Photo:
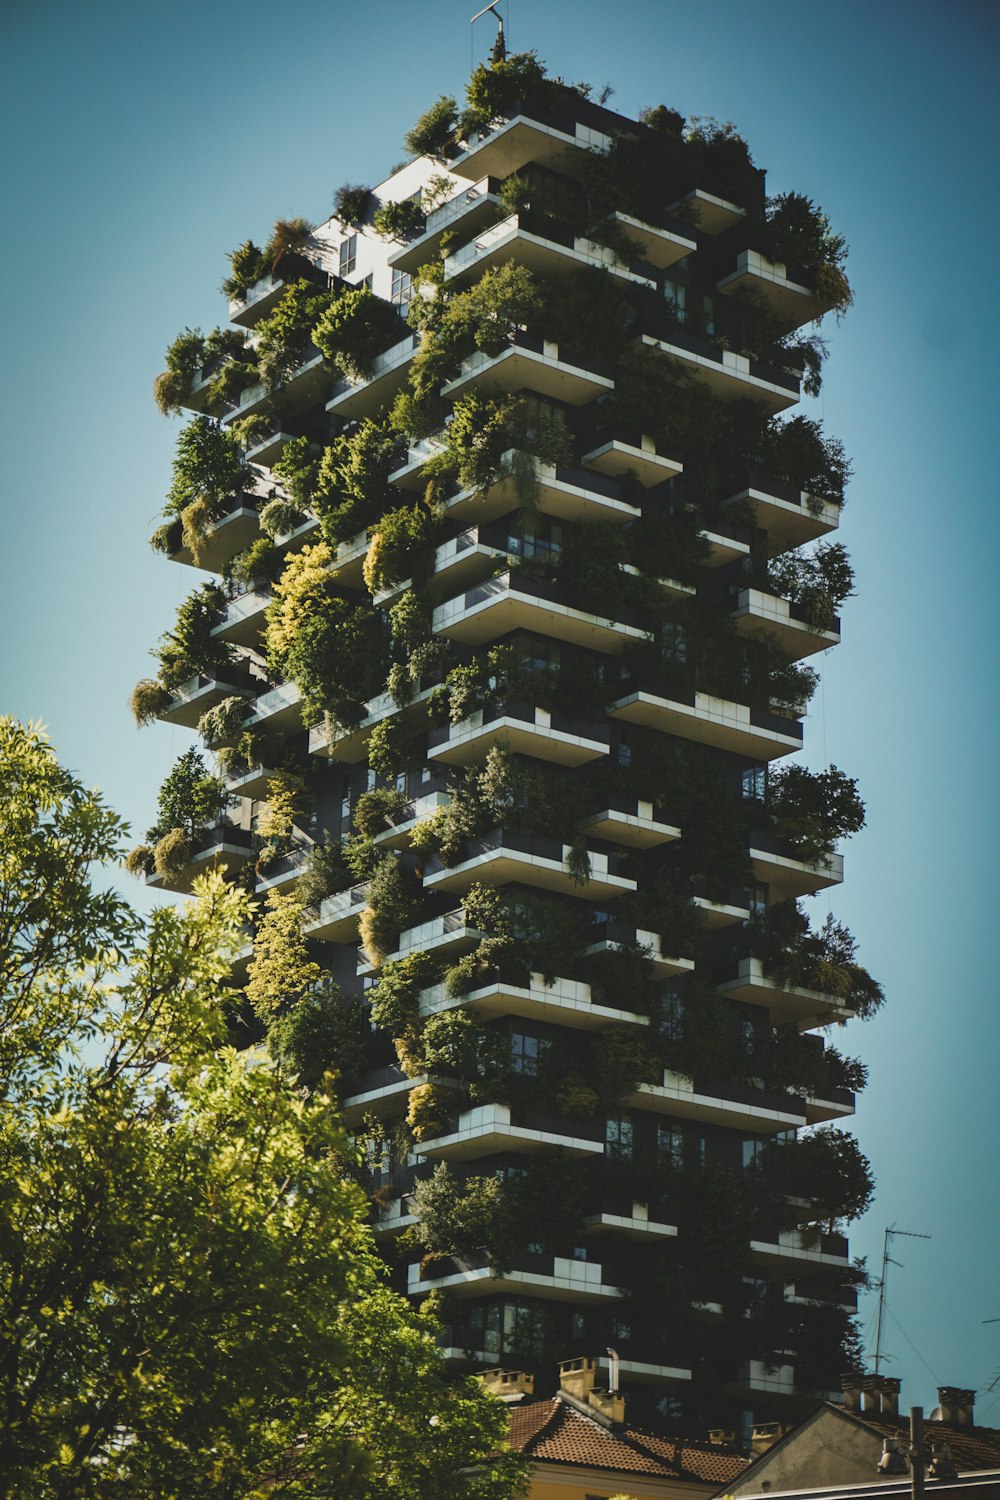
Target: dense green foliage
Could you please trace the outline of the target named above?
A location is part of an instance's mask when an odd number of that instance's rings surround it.
[[[148,1497],[196,1493],[219,1500],[273,1496],[361,1500],[418,1493],[436,1500],[506,1500],[516,1488],[524,1466],[502,1447],[506,1413],[472,1382],[447,1380],[429,1323],[388,1290],[362,1219],[363,1199],[344,1174],[349,1150],[324,1083],[309,1097],[294,1088],[284,1066],[256,1052],[249,1060],[224,1047],[221,1001],[246,914],[244,899],[213,876],[187,908],[161,908],[142,921],[112,892],[91,886],[91,869],[119,852],[123,825],[62,769],[36,732],[0,722],[1,1021],[0,1026],[0,1132],[6,1169],[0,1178],[0,1237],[11,1250],[0,1265],[0,1493],[12,1500],[60,1500],[69,1495]]]

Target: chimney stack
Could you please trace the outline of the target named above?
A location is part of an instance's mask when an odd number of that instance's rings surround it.
[[[848,1411],[860,1413],[863,1409],[864,1413],[892,1418],[898,1417],[901,1382],[898,1378],[877,1375],[864,1375],[857,1372],[847,1372],[842,1376],[843,1404]]]
[[[482,1372],[478,1378],[489,1392],[512,1404],[534,1394],[534,1377],[532,1373],[498,1368]]]
[[[937,1388],[938,1406],[932,1413],[929,1420],[951,1423],[963,1427],[970,1427],[974,1425],[974,1408],[975,1390],[956,1387],[942,1386]]]
[[[773,1423],[757,1424],[752,1428],[751,1448],[752,1454],[756,1457],[766,1452],[790,1430],[787,1424]]]
[[[559,1362],[559,1396],[575,1409],[609,1427],[625,1423],[625,1397],[616,1389],[596,1390],[598,1360],[589,1356]],[[615,1387],[616,1363],[613,1359],[610,1387]]]

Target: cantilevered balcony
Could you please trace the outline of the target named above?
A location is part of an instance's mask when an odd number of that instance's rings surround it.
[[[263,430],[255,436],[247,450],[247,459],[253,463],[265,467],[269,467],[276,463],[285,447],[296,435],[291,429],[291,423],[280,415],[268,416]]]
[[[590,1234],[606,1233],[642,1244],[650,1244],[676,1238],[678,1233],[677,1226],[650,1217],[649,1209],[646,1203],[635,1201],[628,1212],[614,1212],[604,1209],[586,1215],[583,1222]]]
[[[772,975],[766,972],[762,961],[756,957],[739,957],[719,972],[716,982],[718,992],[733,999],[767,1008],[775,1024],[790,1022],[804,1030],[848,1019],[853,1012],[845,1006],[843,998],[802,986],[784,986]]]
[[[562,714],[519,702],[506,701],[483,708],[456,724],[445,725],[431,731],[428,740],[428,761],[455,765],[481,764],[491,748],[501,747],[513,754],[523,754],[554,764],[576,767],[608,755],[610,742],[607,727],[594,722],[574,719]]]
[[[788,329],[797,328],[821,316],[823,310],[812,288],[797,278],[784,263],[771,261],[757,251],[749,248],[738,251],[734,269],[718,281],[717,289],[725,294],[753,289],[768,303],[775,314]]]
[[[580,461],[583,466],[613,477],[621,477],[632,473],[644,487],[654,486],[683,472],[683,463],[679,456],[659,447],[653,438],[637,430],[615,429],[601,431],[595,435],[594,445],[583,454]]]
[[[287,893],[295,889],[308,867],[309,859],[315,845],[310,842],[300,842],[297,846],[271,860],[264,871],[258,876],[255,893],[258,898],[262,897],[272,890]]]
[[[487,386],[513,393],[524,390],[574,405],[581,405],[614,388],[614,367],[604,361],[577,353],[565,346],[518,331],[501,351],[494,355],[479,350],[464,360],[457,376],[442,388],[442,395],[453,401],[476,387]]]
[[[243,296],[229,300],[229,321],[244,327],[253,327],[264,317],[270,314],[291,282],[302,279],[310,281],[319,290],[340,279],[332,276],[302,254],[285,254],[282,258],[282,275],[267,274],[246,290]]]
[[[223,770],[222,775],[223,786],[228,795],[245,797],[255,800],[264,800],[268,793],[268,782],[277,775],[275,767],[258,764],[245,769]]]
[[[797,661],[838,644],[840,640],[840,620],[834,617],[829,628],[821,628],[812,624],[804,607],[792,601],[755,588],[747,588],[739,591],[731,617],[741,635],[775,642],[789,660]]]
[[[235,873],[252,856],[252,836],[250,830],[237,827],[227,822],[223,822],[196,837],[193,842],[191,856],[184,868],[175,874],[165,875],[154,872],[147,877],[147,883],[157,888],[187,894],[191,892],[195,878],[209,870],[220,870],[228,874]]]
[[[807,1123],[813,1125],[848,1119],[855,1114],[855,1094],[850,1090],[824,1086],[814,1094],[806,1094],[804,1099]]]
[[[265,612],[273,596],[270,584],[259,584],[240,589],[235,587],[231,591],[229,600],[218,622],[212,629],[212,636],[232,644],[250,647],[258,646],[265,624]]]
[[[796,1228],[785,1230],[759,1224],[753,1228],[750,1249],[755,1263],[773,1272],[804,1277],[815,1271],[846,1272],[850,1267],[847,1237],[835,1234],[823,1234],[817,1229]]]
[[[539,1022],[548,1022],[578,1030],[599,1031],[610,1026],[627,1024],[648,1028],[649,1018],[631,1010],[607,1006],[593,1001],[590,984],[558,977],[549,985],[541,973],[520,974],[516,980],[501,977],[461,995],[451,995],[445,984],[438,984],[422,992],[420,999],[420,1015],[425,1017],[452,1010],[468,1009],[488,1019],[512,1015]]]
[[[316,916],[304,923],[304,932],[311,938],[340,943],[346,943],[357,940],[359,918],[367,903],[367,883],[362,883],[325,897]]]
[[[739,528],[729,528],[719,521],[714,521],[712,528],[702,527],[698,534],[708,547],[705,565],[710,568],[717,568],[738,560],[749,557],[751,552],[749,541],[750,533]]]
[[[499,1271],[484,1253],[442,1258],[430,1265],[411,1263],[408,1269],[408,1296],[421,1297],[436,1290],[458,1299],[501,1294],[520,1294],[551,1301],[564,1301],[583,1304],[622,1300],[625,1294],[621,1289],[606,1282],[602,1265],[598,1262],[543,1254],[523,1254],[515,1257],[511,1266]]]
[[[326,404],[326,411],[339,417],[357,420],[374,415],[382,406],[391,401],[406,382],[410,364],[419,346],[418,336],[411,333],[373,360],[370,375],[358,381],[342,378],[335,382],[332,395]]]
[[[678,685],[663,684],[656,692],[638,686],[620,697],[608,710],[611,716],[625,722],[645,725],[682,738],[716,746],[756,760],[769,760],[802,748],[803,734],[801,723]]]
[[[584,825],[587,832],[608,842],[641,849],[649,849],[680,838],[681,830],[675,821],[649,801],[621,796],[610,798],[608,806],[588,818]]]
[[[194,729],[205,712],[228,697],[239,696],[252,701],[262,685],[260,681],[251,677],[246,671],[234,666],[219,666],[197,674],[173,690],[170,704],[156,716],[163,721]]]
[[[460,907],[401,932],[398,948],[385,959],[386,964],[418,953],[431,952],[450,957],[456,957],[478,946],[486,934],[468,923],[464,909]],[[362,954],[357,970],[359,977],[373,973],[375,967]]]
[[[723,888],[698,878],[692,884],[691,906],[699,913],[704,926],[711,930],[746,922],[750,915],[750,897],[748,891],[736,886]]]
[[[426,890],[466,893],[478,881],[497,886],[516,883],[568,895],[607,900],[637,889],[637,882],[629,875],[630,866],[623,857],[596,852],[589,853],[589,875],[584,879],[571,846],[546,838],[496,829],[480,838],[469,841],[464,847],[463,857],[449,868],[435,858],[428,861],[423,881]]]
[[[450,794],[443,791],[435,791],[409,801],[392,817],[391,826],[374,835],[374,842],[381,848],[402,849],[408,848],[413,829],[439,809],[449,804],[451,800]]]
[[[770,1135],[805,1126],[806,1112],[804,1101],[790,1096],[728,1083],[722,1086],[712,1085],[708,1091],[698,1091],[689,1075],[664,1070],[663,1084],[637,1084],[623,1101],[628,1107],[661,1113],[677,1119],[688,1119],[750,1131],[759,1136]]]
[[[775,555],[817,539],[837,529],[840,523],[840,504],[813,495],[794,486],[752,471],[744,484],[734,484],[723,502],[725,506],[746,505],[753,511],[756,524],[767,533],[769,554]]]
[[[608,654],[619,652],[648,638],[648,632],[641,627],[633,610],[620,610],[616,619],[576,607],[571,601],[576,597],[573,590],[512,570],[477,586],[433,609],[433,633],[468,644],[483,645],[519,629]]]
[[[311,728],[309,736],[309,754],[349,763],[358,763],[366,757],[368,740],[375,725],[394,715],[413,717],[422,712],[435,687],[425,687],[416,692],[408,703],[401,705],[387,691],[370,700],[366,706],[367,712],[356,727],[318,725]]]
[[[358,589],[363,585],[363,568],[370,544],[369,532],[365,529],[354,536],[338,544],[330,564],[329,571],[332,577],[339,583],[347,587]]]
[[[621,480],[609,475],[571,466],[545,464],[525,453],[509,450],[500,457],[499,477],[486,487],[463,490],[445,501],[446,516],[464,521],[488,522],[522,508],[524,503],[516,475],[523,469],[533,476],[534,502],[541,513],[562,521],[622,524],[639,519],[642,509],[626,497]]]
[[[440,598],[488,579],[499,564],[513,561],[506,547],[507,535],[502,528],[476,524],[436,547],[430,572],[422,588],[426,596]],[[412,586],[412,578],[405,578],[378,590],[373,595],[374,604],[384,606]]]
[[[750,835],[750,856],[756,881],[769,886],[771,901],[780,901],[813,893],[843,882],[843,856],[836,852],[816,861],[806,861],[797,857],[794,844],[773,834],[756,832]]]
[[[487,175],[502,180],[528,163],[571,171],[571,157],[576,151],[607,150],[611,138],[560,112],[540,109],[532,105],[521,108],[505,121],[472,133],[463,152],[448,162],[449,170],[457,175],[475,180]]]
[[[370,1070],[359,1080],[360,1088],[344,1099],[341,1111],[345,1125],[351,1128],[361,1125],[367,1115],[372,1115],[382,1119],[406,1114],[410,1091],[431,1082],[439,1087],[456,1087],[451,1081],[424,1074],[408,1077],[396,1063],[381,1068]]]
[[[638,948],[646,950],[654,973],[659,980],[691,972],[695,966],[691,958],[670,955],[666,952],[661,935],[618,920],[611,920],[600,924],[592,929],[593,940],[584,951],[584,956],[593,956]]]
[[[417,1217],[411,1210],[412,1201],[409,1195],[403,1195],[376,1206],[372,1230],[376,1237],[394,1237],[417,1223]]]
[[[223,502],[224,510],[217,520],[210,522],[201,541],[197,564],[190,549],[183,543],[181,521],[177,520],[170,529],[169,554],[170,561],[198,567],[209,572],[219,573],[227,561],[248,546],[260,533],[258,506],[261,498],[253,493],[242,493]]]
[[[753,399],[773,415],[795,404],[800,397],[800,381],[792,375],[678,330],[667,339],[659,339],[647,334],[640,335],[630,347],[649,349],[679,362],[706,384],[716,398],[727,401]]]
[[[389,253],[388,264],[395,270],[411,273],[439,259],[442,235],[449,230],[459,236],[475,232],[494,221],[501,204],[499,194],[500,180],[486,176],[468,187],[464,187],[427,216],[424,232]]]
[[[613,251],[583,236],[576,235],[555,221],[531,212],[513,214],[476,234],[473,239],[449,256],[444,263],[445,282],[477,277],[485,271],[513,260],[537,272],[564,272],[582,268],[601,269],[622,280],[655,289],[657,283],[650,276],[624,264]]]
[[[301,697],[298,685],[293,682],[287,682],[268,687],[257,698],[252,716],[247,723],[247,727],[288,734],[296,732],[302,728]]]
[[[678,223],[673,229],[655,226],[640,220],[620,210],[615,210],[611,216],[612,221],[626,231],[630,238],[638,244],[643,261],[659,269],[667,269],[688,255],[697,252],[697,243],[689,228]]]
[[[472,1160],[507,1152],[529,1154],[558,1148],[568,1156],[582,1158],[603,1156],[603,1126],[588,1120],[570,1120],[524,1112],[514,1118],[508,1106],[492,1104],[478,1107],[462,1113],[440,1136],[422,1141],[419,1146],[419,1154],[429,1159]]]
[[[397,487],[422,493],[426,485],[425,468],[431,460],[446,451],[445,432],[416,440],[410,444],[406,451],[405,461],[392,471],[389,476],[389,482]]]
[[[284,410],[303,410],[321,400],[329,387],[331,376],[322,354],[313,345],[302,351],[299,361],[280,385],[273,389],[263,382],[256,383],[243,390],[236,405],[228,411],[224,420],[227,425],[233,421],[268,410],[276,403]]]
[[[746,210],[729,201],[701,189],[696,188],[687,193],[677,206],[679,210],[685,205],[694,218],[700,232],[713,236],[733,227],[746,217]]]

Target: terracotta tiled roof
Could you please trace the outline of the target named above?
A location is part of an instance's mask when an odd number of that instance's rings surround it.
[[[626,1425],[611,1431],[554,1397],[511,1406],[509,1414],[511,1445],[537,1461],[569,1464],[716,1485],[723,1485],[744,1471],[749,1460],[734,1449],[655,1434]]]
[[[924,1442],[929,1453],[931,1443],[945,1442],[949,1444],[956,1467],[960,1473],[1000,1468],[1000,1429],[979,1426],[963,1427],[950,1422],[924,1420]],[[909,1416],[895,1419],[867,1413],[852,1414],[883,1437],[894,1437],[909,1441]]]

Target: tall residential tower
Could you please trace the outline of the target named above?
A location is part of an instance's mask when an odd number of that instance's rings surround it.
[[[180,336],[156,387],[161,408],[195,414],[181,433],[164,524],[152,540],[172,561],[206,572],[160,646],[158,675],[136,687],[135,716],[198,729],[219,775],[192,746],[163,784],[156,826],[130,863],[157,885],[186,892],[199,871],[219,865],[261,903],[231,1024],[242,1045],[265,1037],[307,1085],[335,1066],[346,1122],[359,1139],[376,1234],[399,1287],[436,1308],[455,1367],[555,1372],[556,1361],[614,1353],[633,1410],[728,1429],[787,1413],[802,1394],[831,1391],[851,1356],[857,1278],[839,1228],[870,1196],[868,1165],[840,1127],[865,1073],[821,1034],[882,1000],[843,927],[798,905],[842,880],[836,841],[864,823],[851,778],[802,766],[803,714],[853,580],[837,531],[848,468],[841,446],[795,406],[822,378],[817,319],[850,305],[843,242],[810,199],[792,191],[773,199],[733,127],[686,121],[662,105],[635,122],[546,77],[533,55],[499,56],[472,75],[465,109],[439,99],[407,137],[414,158],[376,187],[342,187],[328,222],[280,221],[263,251],[247,241],[231,257],[229,328]]]

